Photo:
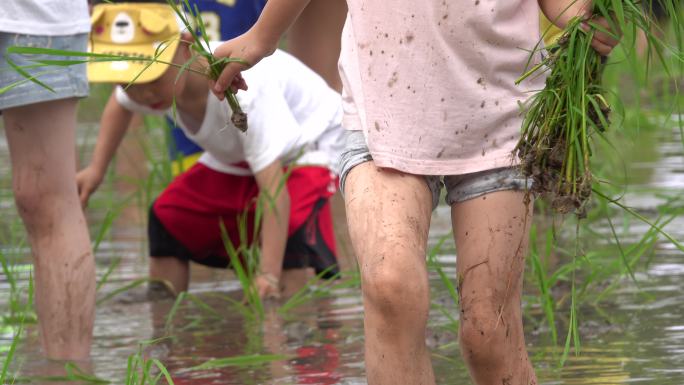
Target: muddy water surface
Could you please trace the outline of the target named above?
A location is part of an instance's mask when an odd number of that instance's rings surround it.
[[[159,359],[168,368],[177,384],[364,384],[362,303],[358,286],[340,289],[284,313],[278,313],[276,305],[267,306],[265,322],[253,323],[231,305],[227,298],[240,299],[240,287],[229,273],[198,268],[194,270],[190,292],[210,308],[186,301],[170,322],[166,318],[173,304],[171,299],[149,300],[143,286],[131,289],[98,305],[91,368],[94,374],[115,384],[125,383],[128,357],[137,353],[140,342],[167,336],[143,349],[146,357]],[[533,299],[536,294],[532,280],[527,283],[526,312],[526,329],[529,348],[542,384],[684,384],[684,255],[669,243],[658,240],[648,263],[636,269],[637,286],[628,277],[619,281],[610,295],[595,306],[584,304],[580,309],[581,356],[570,356],[562,370],[558,366],[562,348],[552,344],[539,304]],[[631,175],[639,175],[631,183],[626,198],[629,204],[653,218],[656,207],[670,199],[672,207],[684,205],[680,192],[684,189],[684,153],[679,130],[648,134],[653,148],[634,157],[627,166]],[[138,205],[116,221],[96,253],[99,277],[119,258],[119,264],[100,291],[100,298],[146,275],[145,232]],[[19,286],[26,288],[30,266],[11,198],[6,144],[1,142],[0,229],[2,252],[13,261]],[[453,325],[436,309],[431,316],[427,340],[434,353],[433,361],[440,384],[469,384],[469,376],[459,356]],[[51,365],[39,356],[35,325],[30,324],[15,364],[23,375],[45,375]],[[286,358],[255,366],[192,371],[187,369],[214,359],[249,354],[282,354]],[[118,193],[103,191],[89,212],[93,232],[97,232],[109,208],[116,206]],[[433,243],[449,232],[449,210],[441,205],[434,214],[431,238]],[[433,302],[453,309],[454,318],[458,314],[438,276],[433,274]],[[647,227],[635,222],[624,223],[621,218],[616,218],[621,236],[629,242],[644,232]],[[448,242],[437,255],[448,274],[455,275],[455,253]],[[665,227],[675,239],[684,240],[684,216],[679,216]],[[3,326],[0,330],[0,356],[4,356],[11,342],[13,327]],[[6,309],[10,291],[9,279],[0,273],[0,309]],[[560,311],[557,317],[562,341],[567,323],[567,311]],[[594,243],[601,245],[607,230],[599,225]],[[41,379],[31,383],[47,383]]]

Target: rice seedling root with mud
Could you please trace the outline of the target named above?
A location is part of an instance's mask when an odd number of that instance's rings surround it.
[[[662,62],[663,42],[652,33],[654,23],[643,9],[643,0],[595,0],[592,15],[587,19],[577,17],[571,21],[558,41],[547,47],[547,53],[541,62],[519,77],[517,84],[531,76],[539,76],[548,72],[545,88],[534,95],[524,105],[525,114],[520,139],[513,153],[520,159],[523,174],[534,181],[529,193],[546,197],[556,211],[562,214],[573,212],[580,217],[586,216],[586,206],[591,196],[594,180],[591,170],[592,140],[605,139],[603,134],[610,126],[610,109],[600,81],[607,61],[592,48],[592,40],[597,30],[617,38],[628,28],[645,33],[648,45],[654,47]],[[664,0],[674,22],[678,24],[673,0]],[[599,18],[605,19],[609,25],[608,29],[595,22]]]
[[[605,62],[591,47],[592,33],[580,29],[581,21],[577,18],[568,28],[562,37],[550,50],[550,54],[543,60],[542,65],[552,69],[546,81],[546,87],[530,100],[522,128],[521,138],[514,151],[519,158],[524,175],[533,179],[531,193],[544,195],[550,199],[552,207],[559,213],[568,213],[574,210],[581,216],[584,212],[586,202],[590,199],[593,180],[589,162],[591,154],[590,140],[594,134],[604,132],[610,125],[608,116],[610,109],[600,90],[600,81]],[[532,70],[542,70],[541,65]]]

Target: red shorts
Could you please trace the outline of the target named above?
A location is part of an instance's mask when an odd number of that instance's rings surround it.
[[[241,244],[240,227],[248,245],[254,241],[254,212],[259,189],[254,177],[233,175],[216,171],[198,163],[174,179],[152,205],[148,229],[151,257],[175,256],[213,267],[229,267],[229,260],[221,236],[220,224],[222,220],[235,249]],[[283,268],[314,267],[317,273],[330,268],[328,277],[337,273],[334,234],[329,199],[335,192],[337,179],[326,167],[302,166],[293,169],[286,183],[287,190],[290,196],[290,211],[287,244]]]

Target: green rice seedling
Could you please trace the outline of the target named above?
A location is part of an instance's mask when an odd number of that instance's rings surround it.
[[[187,297],[191,302],[213,318],[218,319],[223,319],[224,316],[208,304],[195,295],[188,292]]]
[[[601,302],[606,301],[615,289],[624,285],[627,276],[638,289],[641,285],[635,274],[641,262],[647,263],[647,256],[653,255],[653,249],[664,227],[678,216],[684,213],[684,209],[676,209],[676,204],[668,201],[658,208],[658,216],[654,219],[647,219],[648,229],[636,239],[626,242],[621,239],[622,233],[630,235],[630,227],[635,221],[632,213],[639,215],[630,208],[625,209],[615,206],[608,199],[600,198],[598,206],[589,211],[586,219],[576,219],[571,225],[575,227],[574,237],[567,234],[567,239],[574,239],[574,249],[567,249],[563,247],[565,237],[551,227],[547,228],[545,241],[538,242],[539,234],[538,226],[532,227],[530,247],[530,273],[526,279],[535,283],[537,293],[527,296],[526,302],[539,304],[541,313],[532,314],[529,310],[525,313],[532,322],[546,322],[555,345],[560,342],[557,320],[567,325],[567,332],[559,362],[559,367],[565,363],[571,350],[578,354],[581,348],[577,328],[580,321],[581,309],[590,305],[597,313],[601,313]],[[561,261],[568,261],[557,266],[549,266],[547,261],[553,249]],[[562,288],[568,286],[568,292],[557,291],[552,295],[552,288]],[[616,223],[620,218],[618,214],[623,216],[623,227],[621,231]],[[609,243],[600,246],[596,246],[596,239],[604,239]],[[594,231],[598,227],[610,233]],[[641,296],[649,296],[643,292]]]
[[[571,289],[570,297],[571,299],[569,324],[563,351],[559,364],[563,366],[567,359],[571,348],[571,343],[574,348],[575,354],[579,355],[581,347],[578,326],[578,310],[579,306],[577,302],[576,279],[576,273],[578,269],[577,262],[578,256],[580,256],[579,245],[579,223],[576,228],[575,247],[575,251],[572,258]]]
[[[231,296],[219,293],[207,293],[206,295],[226,302],[235,311],[239,313],[246,319],[248,323],[254,323],[256,320],[254,311],[246,304],[246,301],[238,301],[231,297]]]
[[[637,30],[643,31],[650,46],[664,65],[666,61],[662,53],[667,51],[679,60],[682,59],[681,38],[678,38],[679,48],[668,47],[653,31],[654,23],[642,9],[642,0],[594,0],[592,14],[588,20],[577,18],[571,21],[559,41],[548,47],[549,54],[538,64],[520,77],[518,83],[531,76],[549,71],[545,88],[534,95],[526,102],[521,138],[514,151],[521,161],[524,174],[534,179],[532,192],[549,196],[553,208],[561,213],[576,212],[581,218],[586,212],[586,205],[592,193],[593,178],[591,170],[592,140],[606,139],[604,134],[610,125],[609,115],[610,109],[600,81],[607,62],[590,46],[595,31],[602,31],[618,39],[617,31],[631,30],[634,37]],[[676,8],[676,2],[672,0],[661,0],[678,31],[681,27]],[[592,21],[599,16],[605,18],[610,26],[609,31]]]
[[[180,292],[178,295],[171,309],[167,315],[164,329],[168,335],[169,334],[175,318],[182,305],[187,300],[196,306],[206,314],[207,314],[214,319],[221,319],[225,317],[211,306],[193,294],[186,292]]]
[[[620,261],[618,265],[613,267],[613,271],[618,271],[614,275],[621,277],[631,273],[636,268],[636,264],[642,259],[642,256],[651,251],[655,245],[658,239],[657,232],[654,228],[650,228],[639,242],[629,246],[624,251],[627,263]],[[607,298],[613,293],[615,289],[619,287],[622,282],[618,279],[613,279],[609,285],[604,289],[597,293],[591,301],[592,305],[596,306]],[[639,286],[639,284],[635,277],[631,277],[637,286]]]
[[[158,280],[147,278],[139,278],[130,282],[119,288],[108,293],[101,298],[97,299],[96,304],[98,306],[112,298],[122,293],[132,289],[150,282],[158,282]]]
[[[16,378],[14,383],[33,383],[48,384],[52,382],[57,382],[61,383],[68,382],[72,382],[80,384],[110,384],[111,381],[100,378],[84,371],[73,362],[67,362],[64,366],[65,375],[35,376],[20,377]]]
[[[353,287],[357,287],[359,282],[359,276],[341,278],[341,273],[337,273],[336,275],[328,279],[322,279],[335,266],[332,266],[313,277],[301,289],[294,294],[283,304],[279,307],[278,312],[283,316],[295,308],[313,300],[330,296],[332,292],[343,289]]]
[[[14,64],[14,68],[23,75],[26,77],[23,79],[0,88],[0,95],[18,86],[28,82],[35,82],[44,87],[52,91],[52,89],[43,83],[36,80],[41,76],[56,72],[57,70],[42,71],[31,75],[22,70],[8,59],[7,58],[8,63]],[[11,51],[8,49],[8,54]]]
[[[183,372],[188,371],[196,371],[217,369],[229,367],[237,367],[260,366],[275,361],[282,361],[294,358],[290,356],[278,354],[253,354],[251,355],[247,355],[213,359],[196,366],[183,370]]]
[[[138,351],[128,357],[125,381],[125,385],[151,385],[164,384],[160,381],[163,379],[167,385],[174,385],[174,382],[170,374],[162,362],[154,358],[150,359],[145,357],[144,351],[146,347],[155,344],[167,337],[157,339],[139,342]]]
[[[642,222],[648,225],[669,241],[678,249],[684,252],[684,244],[674,238],[674,237],[664,230],[664,224],[659,223],[658,221],[654,221],[650,220],[635,210],[622,203],[618,200],[611,198],[604,193],[600,190],[594,188],[593,192],[603,199],[612,204],[623,210],[637,219]]]
[[[252,230],[253,238],[250,242],[248,234],[248,219],[250,215],[250,206],[246,207],[242,214],[238,216],[237,223],[239,242],[237,246],[233,244],[228,234],[224,222],[220,222],[221,237],[231,265],[240,284],[243,289],[245,306],[242,310],[249,310],[251,320],[264,320],[264,305],[253,282],[259,272],[261,253],[258,236],[262,230],[262,223],[265,207],[275,211],[276,197],[285,191],[287,181],[295,167],[294,164],[288,166],[283,175],[279,180],[273,195],[264,189],[260,191],[254,203],[254,221]]]
[[[123,208],[134,202],[139,210],[141,219],[145,217],[149,208],[154,200],[160,193],[174,178],[173,167],[174,161],[166,150],[170,140],[170,130],[164,118],[156,116],[144,115],[143,124],[140,131],[136,131],[135,143],[145,159],[146,175],[139,177],[135,176],[123,177],[114,173],[113,167],[108,174],[109,179],[122,181],[131,186],[132,190],[117,207]],[[146,250],[142,250],[141,255],[145,255]],[[115,195],[112,199],[121,199]]]
[[[166,318],[164,330],[168,333],[170,329],[176,314],[187,295],[187,292],[181,292],[177,296],[171,309],[167,315]]]
[[[16,382],[16,378],[9,372],[9,368],[15,357],[17,347],[19,343],[23,329],[23,323],[20,322],[18,326],[15,330],[11,343],[2,363],[2,367],[0,371],[0,384],[11,384]]]
[[[551,278],[547,276],[547,269],[541,258],[537,245],[537,227],[533,224],[530,234],[530,259],[532,266],[532,272],[535,278],[539,292],[539,301],[542,307],[550,330],[553,343],[556,345],[558,341],[558,335],[555,322],[555,311],[556,309],[555,302],[551,294]],[[545,256],[548,257],[550,253],[553,240],[552,233],[552,229],[546,230],[546,249]]]
[[[427,263],[428,269],[436,272],[448,295],[451,304],[458,306],[460,302],[459,292],[458,294],[457,286],[460,281],[457,277],[450,277],[444,270],[441,263],[436,257],[443,252],[443,247],[444,243],[451,239],[453,235],[451,231],[439,238],[436,244],[429,249],[427,257]],[[431,308],[436,309],[448,322],[443,327],[449,330],[457,330],[459,326],[459,319],[454,316],[454,308],[450,306],[446,306],[438,301],[434,300],[431,303]],[[438,358],[442,358],[440,355]]]
[[[453,234],[450,230],[448,233],[441,236],[428,252],[426,259],[428,270],[437,274],[442,285],[437,292],[442,293],[446,292],[447,296],[433,297],[430,304],[430,308],[440,314],[443,318],[435,325],[431,325],[431,329],[436,331],[435,334],[444,333],[455,333],[459,328],[458,308],[460,301],[459,292],[457,288],[460,281],[457,276],[450,276],[443,270],[443,264],[439,261],[437,257],[445,253],[444,244],[453,238]],[[440,351],[459,349],[455,341],[444,343],[435,340],[439,344],[435,347],[438,351],[432,351],[431,356],[438,359],[454,363],[458,361],[439,352]]]
[[[436,244],[429,250],[427,257],[427,263],[429,268],[436,271],[445,287],[454,304],[458,305],[459,301],[459,297],[457,289],[453,283],[453,277],[449,277],[444,271],[440,263],[437,259],[437,255],[441,252],[443,244],[452,237],[452,233],[450,232],[440,238]]]
[[[0,265],[9,285],[9,293],[7,307],[7,314],[2,314],[2,324],[9,325],[34,323],[38,320],[33,307],[33,291],[32,266],[28,265],[17,265],[11,262],[4,252],[0,251]],[[22,271],[28,271],[29,276],[28,283],[28,290],[24,293],[24,288],[17,279],[17,275]]]
[[[109,231],[114,220],[118,214],[115,210],[107,210],[105,217],[100,225],[100,227],[97,232],[92,242],[93,244],[93,253],[96,254],[98,250],[101,243],[104,239],[106,235]]]
[[[139,130],[129,131],[129,135],[134,134],[135,153],[140,154],[144,162],[144,171],[141,176],[133,175],[121,175],[116,173],[116,168],[110,166],[106,175],[106,181],[116,182],[123,182],[126,186],[124,196],[118,188],[101,189],[100,194],[107,192],[108,196],[102,199],[102,204],[98,206],[98,200],[91,199],[89,205],[95,208],[108,210],[105,222],[108,226],[100,228],[96,241],[101,240],[99,235],[106,235],[110,225],[122,211],[133,205],[140,209],[141,217],[145,217],[148,209],[155,198],[171,181],[174,177],[173,168],[174,161],[165,148],[170,141],[170,131],[164,118],[156,116],[145,115]],[[137,159],[125,159],[128,163],[140,167]],[[117,159],[127,154],[121,151],[116,155]]]
[[[0,384],[10,384],[14,383],[18,380],[9,372],[9,368],[15,358],[17,348],[22,336],[27,320],[27,315],[33,314],[33,308],[34,282],[31,274],[28,280],[27,299],[17,321],[13,323],[15,328],[10,346],[2,362],[2,367],[0,370]],[[35,318],[32,316],[31,321],[35,322]]]
[[[113,208],[108,209],[104,217],[101,222],[99,227],[92,242],[93,244],[93,253],[96,255],[100,245],[110,231],[114,221],[124,207],[130,203],[132,196],[129,196],[122,202],[118,204]],[[102,287],[107,284],[110,276],[118,267],[122,260],[122,257],[116,257],[111,263],[99,279],[96,286],[96,292],[99,292]]]
[[[107,282],[109,277],[118,266],[119,265],[121,261],[121,257],[119,257],[114,260],[109,266],[98,282],[97,281],[96,292],[98,292]]]
[[[663,128],[661,124],[653,124],[652,121],[671,116],[678,108],[671,102],[659,103],[657,107],[649,106],[649,110],[642,110],[631,105],[623,109],[617,97],[624,83],[626,71],[631,71],[635,81],[643,83],[646,75],[655,70],[647,63],[636,62],[633,52],[629,52],[629,44],[622,44],[618,50],[622,57],[608,67],[603,61],[598,62],[599,71],[610,70],[610,77],[606,85],[599,83],[606,80],[601,73],[596,76],[595,90],[615,107],[620,108],[617,112],[624,120],[612,124],[624,128],[619,131],[599,131],[597,127],[602,124],[601,129],[608,129],[608,118],[604,123],[598,116],[598,122],[575,106],[575,123],[585,119],[590,121],[585,123],[589,130],[586,143],[575,137],[573,145],[585,143],[597,147],[584,147],[591,149],[587,156],[598,155],[599,162],[592,163],[590,171],[588,161],[579,163],[592,173],[591,180],[584,183],[584,188],[590,188],[598,207],[587,210],[583,203],[576,205],[577,201],[567,200],[552,201],[553,208],[558,209],[558,205],[567,208],[565,212],[573,210],[586,220],[571,223],[575,228],[575,250],[566,250],[558,242],[555,225],[546,232],[546,251],[542,254],[533,238],[531,242],[531,270],[527,280],[535,282],[538,292],[536,296],[528,296],[528,303],[538,303],[542,313],[543,321],[549,325],[552,340],[558,342],[558,333],[555,321],[564,321],[568,326],[559,366],[565,364],[572,347],[576,354],[580,352],[579,335],[577,331],[581,306],[591,305],[598,311],[598,303],[605,300],[615,288],[624,283],[623,276],[628,277],[639,287],[635,274],[639,262],[653,255],[652,249],[660,234],[681,250],[681,244],[664,230],[665,225],[673,218],[670,211],[653,220],[629,207],[621,201],[625,188],[620,184],[628,182],[627,166],[620,156],[624,151],[624,140],[640,134],[639,153],[644,152],[643,133],[644,128],[652,130]],[[525,121],[529,136],[540,139],[546,134],[549,139],[545,149],[541,144],[539,153],[549,155],[553,144],[560,139],[549,134],[555,125],[532,120],[529,114]],[[672,63],[664,62],[656,69],[671,77],[673,63],[682,65],[680,50],[667,48],[663,42],[654,39],[654,52],[661,60],[668,59]],[[617,223],[614,218],[622,210],[622,231],[627,234],[634,218],[651,226],[638,240],[627,243],[621,241]],[[547,81],[546,95],[536,95],[541,100],[546,100],[548,106],[560,106],[573,95],[569,87],[562,89],[552,89]],[[580,233],[591,242],[595,239],[604,239],[607,234],[598,232],[596,228],[610,230],[610,244],[598,249],[592,242],[590,251],[581,251],[578,238]],[[543,257],[550,256],[550,247],[554,247],[561,259],[570,257],[570,261],[550,270]],[[546,171],[550,176],[554,170],[542,163],[536,165],[527,163],[528,176],[536,177],[532,173]],[[558,298],[552,297],[550,289],[568,284],[569,292]],[[635,100],[626,100],[640,108],[640,97],[638,85],[632,94],[638,94]],[[622,169],[624,179],[615,184],[615,169]],[[559,55],[560,44],[570,44],[562,39],[552,50],[551,55]],[[577,70],[567,58],[563,58],[566,71]],[[567,157],[563,155],[554,160],[559,167]],[[560,117],[564,124],[571,120],[570,113]],[[673,17],[673,29],[681,28],[678,19]],[[559,309],[568,309],[568,317],[558,313]],[[548,112],[552,115],[553,110],[545,110],[537,105],[539,113]],[[600,175],[609,176],[611,180],[608,184],[606,178],[600,180]],[[529,106],[534,106],[537,100],[531,99]],[[637,31],[621,29],[634,35]],[[524,143],[524,137],[519,144],[519,152]],[[545,207],[542,201],[537,201],[537,206]],[[670,50],[670,57],[663,54],[665,50]],[[571,155],[579,153],[574,146]],[[675,39],[679,39],[681,34],[674,33]],[[536,236],[534,227],[530,236]],[[565,40],[572,37],[566,32]],[[528,153],[530,159],[537,155]],[[563,154],[560,149],[555,154]],[[531,315],[533,321],[540,322]],[[544,190],[535,192],[550,193]],[[587,52],[595,55],[592,50]]]
[[[453,364],[457,364],[461,362],[460,361],[451,357],[442,354],[434,353],[435,352],[431,353],[431,356],[438,359],[446,361]]]
[[[264,319],[264,305],[253,283],[259,270],[260,250],[257,237],[261,230],[264,208],[267,204],[270,209],[275,209],[275,196],[271,196],[267,191],[261,191],[256,201],[254,209],[254,222],[252,232],[254,238],[250,243],[248,235],[248,208],[238,218],[239,245],[234,245],[228,236],[224,222],[220,223],[222,239],[232,267],[244,293],[244,302],[240,303],[229,298],[225,298],[239,309],[238,310],[252,320]],[[339,275],[328,280],[321,279],[333,266],[307,281],[304,287],[294,294],[278,309],[279,313],[284,314],[296,307],[317,298],[324,297],[333,291],[358,285],[358,279],[346,279],[338,282]],[[288,167],[275,192],[276,196],[284,191],[287,181],[294,167]]]
[[[220,223],[221,236],[232,267],[239,282],[243,290],[246,309],[252,310],[246,314],[250,314],[252,319],[263,319],[264,315],[264,307],[256,288],[253,284],[253,279],[257,271],[252,267],[254,258],[249,257],[254,254],[247,252],[248,247],[247,238],[245,232],[244,239],[241,232],[241,243],[236,249],[229,236],[222,220]],[[240,228],[244,230],[246,221],[241,222]],[[245,214],[242,218],[246,218]],[[246,262],[247,266],[242,262]]]
[[[15,277],[15,274],[3,252],[0,249],[0,265],[9,285],[8,309],[10,313],[9,315],[3,315],[3,323],[11,323],[18,318],[15,313],[18,308],[17,306],[20,302],[20,292],[17,285],[17,281]]]

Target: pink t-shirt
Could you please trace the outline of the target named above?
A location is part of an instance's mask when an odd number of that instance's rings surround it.
[[[390,3],[379,1],[348,0],[349,14],[344,31],[340,67],[344,85],[344,125],[350,130],[363,130],[371,153],[377,165],[422,175],[455,175],[509,166],[516,162],[511,153],[518,139],[522,120],[518,103],[528,99],[531,91],[543,88],[544,78],[536,77],[517,86],[513,83],[525,70],[530,53],[539,40],[539,10],[537,0],[395,0]],[[540,59],[537,54],[532,66]]]

